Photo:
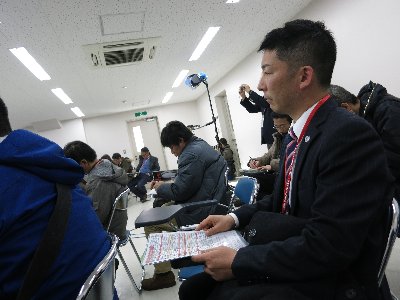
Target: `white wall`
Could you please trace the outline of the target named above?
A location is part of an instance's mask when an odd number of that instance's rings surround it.
[[[324,21],[327,27],[333,34],[337,43],[338,53],[336,65],[333,76],[332,83],[341,85],[356,95],[361,87],[368,83],[370,79],[381,84],[387,88],[389,93],[400,96],[400,87],[398,78],[400,78],[400,58],[398,54],[400,47],[400,19],[398,15],[400,8],[400,0],[386,0],[382,1],[362,0],[343,1],[337,0],[319,0],[313,2],[293,19],[302,18]],[[239,103],[237,88],[242,83],[248,83],[255,91],[261,70],[260,68],[261,54],[252,53],[235,67],[221,80],[213,84],[212,78],[209,78],[211,98],[225,90],[230,108],[232,119],[242,165],[246,164],[249,156],[254,157],[266,151],[265,146],[260,146],[260,129],[261,121],[260,114],[249,114]],[[205,94],[196,101],[202,124],[210,119],[207,96]],[[209,142],[213,142],[215,133],[211,127],[201,132],[204,138]]]
[[[62,128],[58,129],[50,130],[48,131],[38,132],[38,134],[51,140],[58,144],[62,148],[69,142],[76,140],[80,140],[81,141],[86,142],[85,130],[81,119],[76,119],[62,122]]]
[[[400,56],[396,54],[400,48],[399,42],[400,20],[397,15],[400,10],[400,1],[394,0],[385,0],[377,2],[370,0],[319,0],[313,2],[294,18],[305,18],[324,21],[335,37],[338,48],[337,64],[334,71],[332,83],[341,85],[357,95],[360,88],[371,79],[382,84],[387,88],[389,93],[400,96],[400,86],[397,81],[400,76]],[[254,52],[231,69],[224,78],[216,82],[209,78],[210,92],[212,98],[225,90],[230,110],[239,151],[243,168],[249,156],[257,156],[263,154],[266,150],[266,146],[260,146],[261,114],[250,114],[239,104],[238,87],[241,83],[248,83],[255,91],[261,71],[260,67],[261,55],[256,52],[258,45],[254,45]],[[128,156],[132,155],[130,148],[126,122],[134,117],[133,111],[118,114],[83,120],[83,129],[79,125],[79,121],[75,120],[68,124],[63,123],[63,129],[40,134],[54,140],[62,146],[67,142],[74,139],[84,140],[86,133],[87,142],[100,154],[127,151]],[[211,116],[205,86],[201,85],[205,93],[195,102],[166,105],[147,109],[149,116],[158,116],[160,128],[163,128],[168,121],[179,120],[186,124],[197,124],[201,125],[211,121]],[[195,131],[196,135],[215,146],[214,129],[212,125]],[[176,168],[176,158],[166,149],[166,156],[168,168]],[[226,55],[230,55],[228,49],[234,50],[234,46],[227,48]]]
[[[132,157],[132,151],[129,138],[127,122],[131,120],[138,120],[134,116],[134,111],[119,113],[93,118],[88,118],[83,121],[88,144],[96,151],[99,157],[106,153],[110,155],[115,152],[123,153],[123,150],[126,150],[126,156]],[[158,116],[160,131],[169,121],[178,120],[186,124],[199,124],[199,119],[196,110],[196,106],[195,102],[188,102],[184,103],[167,105],[145,109],[148,113],[146,117]],[[168,169],[177,169],[176,157],[170,153],[169,148],[165,148],[165,156]],[[153,138],[160,138],[159,135]]]

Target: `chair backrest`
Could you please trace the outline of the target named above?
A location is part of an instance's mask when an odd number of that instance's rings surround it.
[[[128,187],[124,187],[122,190],[115,199],[113,204],[108,223],[106,231],[109,232],[109,231],[114,214],[116,209],[121,210],[125,210],[127,209],[128,201],[128,197],[130,190]]]
[[[259,187],[257,180],[257,179],[250,177],[244,176],[239,179],[235,187],[228,210],[228,212],[232,211],[235,199],[236,198],[238,198],[242,204],[251,204],[255,202],[257,195]]]
[[[85,299],[88,300],[106,300],[113,299],[114,290],[115,272],[115,258],[117,251],[117,246],[118,240],[115,235],[110,235],[111,243],[111,248],[102,260],[100,261],[82,286],[76,299],[79,300]]]
[[[389,260],[397,235],[398,226],[399,212],[399,206],[398,201],[394,198],[393,197],[392,203],[389,208],[389,218],[391,222],[390,227],[388,230],[388,235],[385,250],[382,258],[381,263],[378,274],[378,285],[380,286],[382,282],[383,278],[385,274],[385,270]]]

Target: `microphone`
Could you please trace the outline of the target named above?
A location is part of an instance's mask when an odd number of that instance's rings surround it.
[[[192,74],[187,77],[184,84],[194,89],[198,87],[202,81],[206,86],[207,84],[207,80],[208,76],[205,73],[201,72],[198,74]]]

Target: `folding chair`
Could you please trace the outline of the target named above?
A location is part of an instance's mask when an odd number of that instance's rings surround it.
[[[118,238],[114,235],[108,235],[111,240],[111,247],[106,255],[98,264],[89,276],[82,286],[76,299],[81,300],[85,299],[88,300],[108,300],[113,299],[114,290],[115,272],[115,258],[117,251]]]
[[[259,185],[256,178],[244,176],[239,179],[234,189],[234,191],[232,195],[231,200],[227,208],[228,213],[233,211],[234,209],[234,203],[236,199],[239,199],[241,204],[253,204],[256,200],[257,195],[259,187]]]
[[[393,248],[397,235],[399,215],[399,205],[397,199],[393,198],[391,206],[389,208],[389,218],[390,224],[388,224],[388,235],[385,249],[382,258],[378,274],[378,285],[381,286],[385,273],[386,268]],[[398,299],[397,297],[392,294],[392,299]]]
[[[141,291],[142,293],[141,284],[136,284],[131,273],[127,264],[120,250],[120,247],[124,246],[129,242],[139,262],[141,269],[141,277],[140,281],[141,283],[145,275],[145,270],[141,263],[141,260],[136,248],[133,243],[131,235],[129,230],[126,231],[125,239],[119,240],[117,249],[118,257],[120,258],[124,268],[133,286],[140,295]],[[115,210],[127,210],[128,197],[130,190],[127,186],[126,189],[121,192],[116,198],[113,205],[110,217],[107,228],[108,233],[109,232],[111,223],[115,212]]]

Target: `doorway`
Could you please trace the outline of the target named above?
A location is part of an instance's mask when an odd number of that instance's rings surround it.
[[[233,153],[237,174],[241,167],[240,158],[238,152],[236,140],[232,122],[230,111],[227,99],[225,90],[215,96],[216,109],[219,121],[221,130],[222,137],[224,137],[227,141],[230,146]]]
[[[128,129],[131,147],[134,159],[135,166],[137,166],[139,161],[140,149],[144,147],[148,147],[150,151],[151,155],[157,157],[160,165],[160,170],[167,170],[164,150],[161,144],[160,137],[160,133],[158,121],[158,117],[146,117],[148,118],[128,122]]]

